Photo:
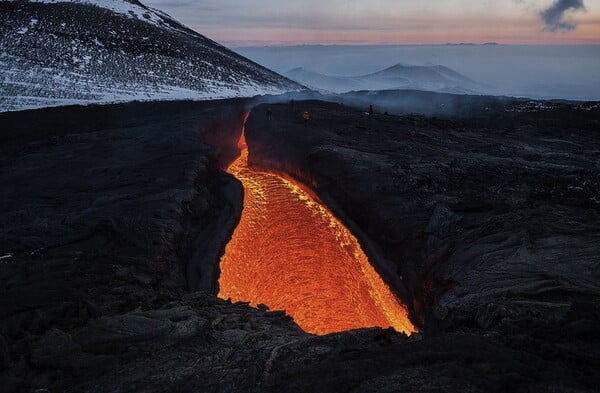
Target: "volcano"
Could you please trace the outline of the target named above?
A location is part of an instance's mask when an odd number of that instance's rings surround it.
[[[38,0],[34,1],[0,1],[0,71],[3,77],[0,81],[0,111],[7,111],[52,106],[114,102],[187,99],[201,100],[274,94],[300,89],[301,86],[235,53],[179,23],[164,13],[132,0],[87,0],[63,1]]]

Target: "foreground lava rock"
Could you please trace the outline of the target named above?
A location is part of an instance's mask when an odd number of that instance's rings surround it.
[[[600,243],[600,179],[599,171],[600,137],[597,129],[600,110],[588,111],[574,105],[543,112],[508,112],[474,118],[440,119],[411,116],[372,115],[335,104],[316,102],[300,102],[294,112],[286,105],[272,106],[272,120],[264,117],[264,107],[256,108],[247,124],[247,142],[251,151],[249,164],[287,173],[313,186],[340,214],[364,232],[363,241],[378,248],[386,266],[402,277],[418,315],[432,310],[434,320],[449,328],[467,323],[486,329],[515,313],[526,315],[534,308],[542,313],[564,313],[574,301],[596,300],[600,292],[600,278],[598,274]],[[311,121],[304,125],[299,114],[306,110],[311,113]]]
[[[284,173],[309,184],[349,226],[355,228],[382,273],[413,308],[413,315],[425,328],[426,333],[439,333],[464,330],[499,335],[514,348],[523,348],[524,343],[539,335],[567,341],[552,350],[553,355],[579,361],[591,367],[600,357],[598,341],[581,339],[598,330],[597,309],[600,298],[600,166],[599,108],[593,105],[546,103],[529,108],[526,101],[485,98],[494,102],[494,114],[479,111],[471,117],[435,118],[373,114],[330,103],[311,101],[298,102],[294,105],[272,105],[255,108],[245,128],[250,152],[250,165]],[[558,333],[561,327],[586,325],[568,334]],[[301,117],[304,111],[310,112],[311,120],[306,124]],[[586,322],[577,321],[573,314],[575,309]],[[264,115],[267,108],[271,110],[270,119]],[[562,318],[570,319],[566,326]]]
[[[305,334],[284,313],[264,311],[216,299],[214,264],[239,215],[240,189],[236,181],[218,169],[233,158],[246,102],[227,101],[208,103],[131,104],[101,107],[52,109],[0,115],[1,200],[0,255],[0,385],[4,391],[164,391],[201,392],[326,391],[380,392],[403,391],[594,391],[598,384],[600,313],[598,309],[598,208],[593,199],[598,192],[593,170],[599,152],[596,128],[571,130],[556,122],[556,128],[540,130],[530,116],[514,120],[523,129],[472,125],[466,120],[438,120],[415,117],[369,117],[358,111],[326,103],[297,103],[314,116],[306,128],[287,106],[275,106],[269,123],[261,106],[251,114],[247,130],[251,161],[309,181],[339,215],[361,229],[359,234],[389,276],[401,271],[404,297],[411,302],[415,320],[427,315],[423,333],[407,337],[389,330],[365,329],[319,337]],[[528,234],[527,252],[541,254],[534,271],[525,251],[508,267],[490,256],[520,249],[519,237],[511,240],[510,234]],[[525,284],[534,280],[557,280],[549,292]],[[551,269],[549,254],[562,258],[563,276]],[[517,148],[532,152],[527,162],[513,152]],[[496,154],[500,147],[512,149],[502,161]],[[217,150],[201,142],[200,135],[221,147]],[[558,241],[538,243],[546,232]],[[512,279],[507,284],[496,282],[503,274]],[[512,180],[499,188],[496,179]],[[578,169],[567,177],[567,165]]]

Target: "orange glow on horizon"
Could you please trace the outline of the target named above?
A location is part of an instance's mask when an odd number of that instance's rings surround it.
[[[396,330],[409,334],[417,331],[409,320],[407,309],[396,297],[371,265],[355,237],[328,209],[296,183],[272,173],[257,171],[248,167],[248,150],[243,131],[238,146],[241,150],[241,156],[226,169],[243,183],[244,191],[244,206],[241,218],[221,260],[220,288],[219,297],[236,301],[249,301],[253,307],[262,303],[275,310],[285,310],[304,331],[318,335],[365,327],[392,327]]]
[[[343,31],[332,29],[272,28],[266,29],[257,28],[249,29],[235,28],[207,30],[198,29],[219,42],[234,43],[233,47],[256,46],[329,45],[443,45],[447,43],[474,43],[497,42],[504,45],[600,45],[600,17],[587,18],[582,17],[576,30],[552,32],[542,30],[543,26],[534,19],[516,19],[506,18],[498,20],[487,18],[479,18],[475,20],[458,20],[454,21],[434,20],[413,21],[413,25],[402,29],[387,28],[383,29],[358,29]],[[443,24],[443,28],[435,27]]]

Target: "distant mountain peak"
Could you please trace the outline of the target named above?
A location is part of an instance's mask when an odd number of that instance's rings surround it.
[[[403,69],[412,67],[416,67],[405,63],[400,62],[384,69],[383,71],[398,69]]]
[[[382,70],[377,72],[378,73],[391,72],[395,71],[418,70],[431,70],[442,69],[451,70],[445,66],[437,65],[413,65],[399,62],[393,65]]]
[[[467,91],[473,94],[482,86],[459,73],[445,66],[439,65],[412,65],[404,63],[398,63],[382,70],[366,75],[349,77],[325,75],[299,67],[293,69],[284,74],[289,78],[307,86],[313,86],[318,90],[330,92],[342,93],[354,90],[374,90],[407,89],[430,91]]]

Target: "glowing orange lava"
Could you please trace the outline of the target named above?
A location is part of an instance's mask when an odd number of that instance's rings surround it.
[[[249,301],[254,306],[263,303],[272,309],[285,310],[303,330],[317,335],[364,327],[392,327],[396,330],[409,334],[415,331],[406,310],[371,265],[356,239],[349,231],[328,209],[293,182],[271,173],[256,171],[248,167],[248,151],[243,132],[239,142],[241,156],[226,169],[241,181],[245,192],[242,216],[221,260],[220,288],[219,297],[236,301]]]

